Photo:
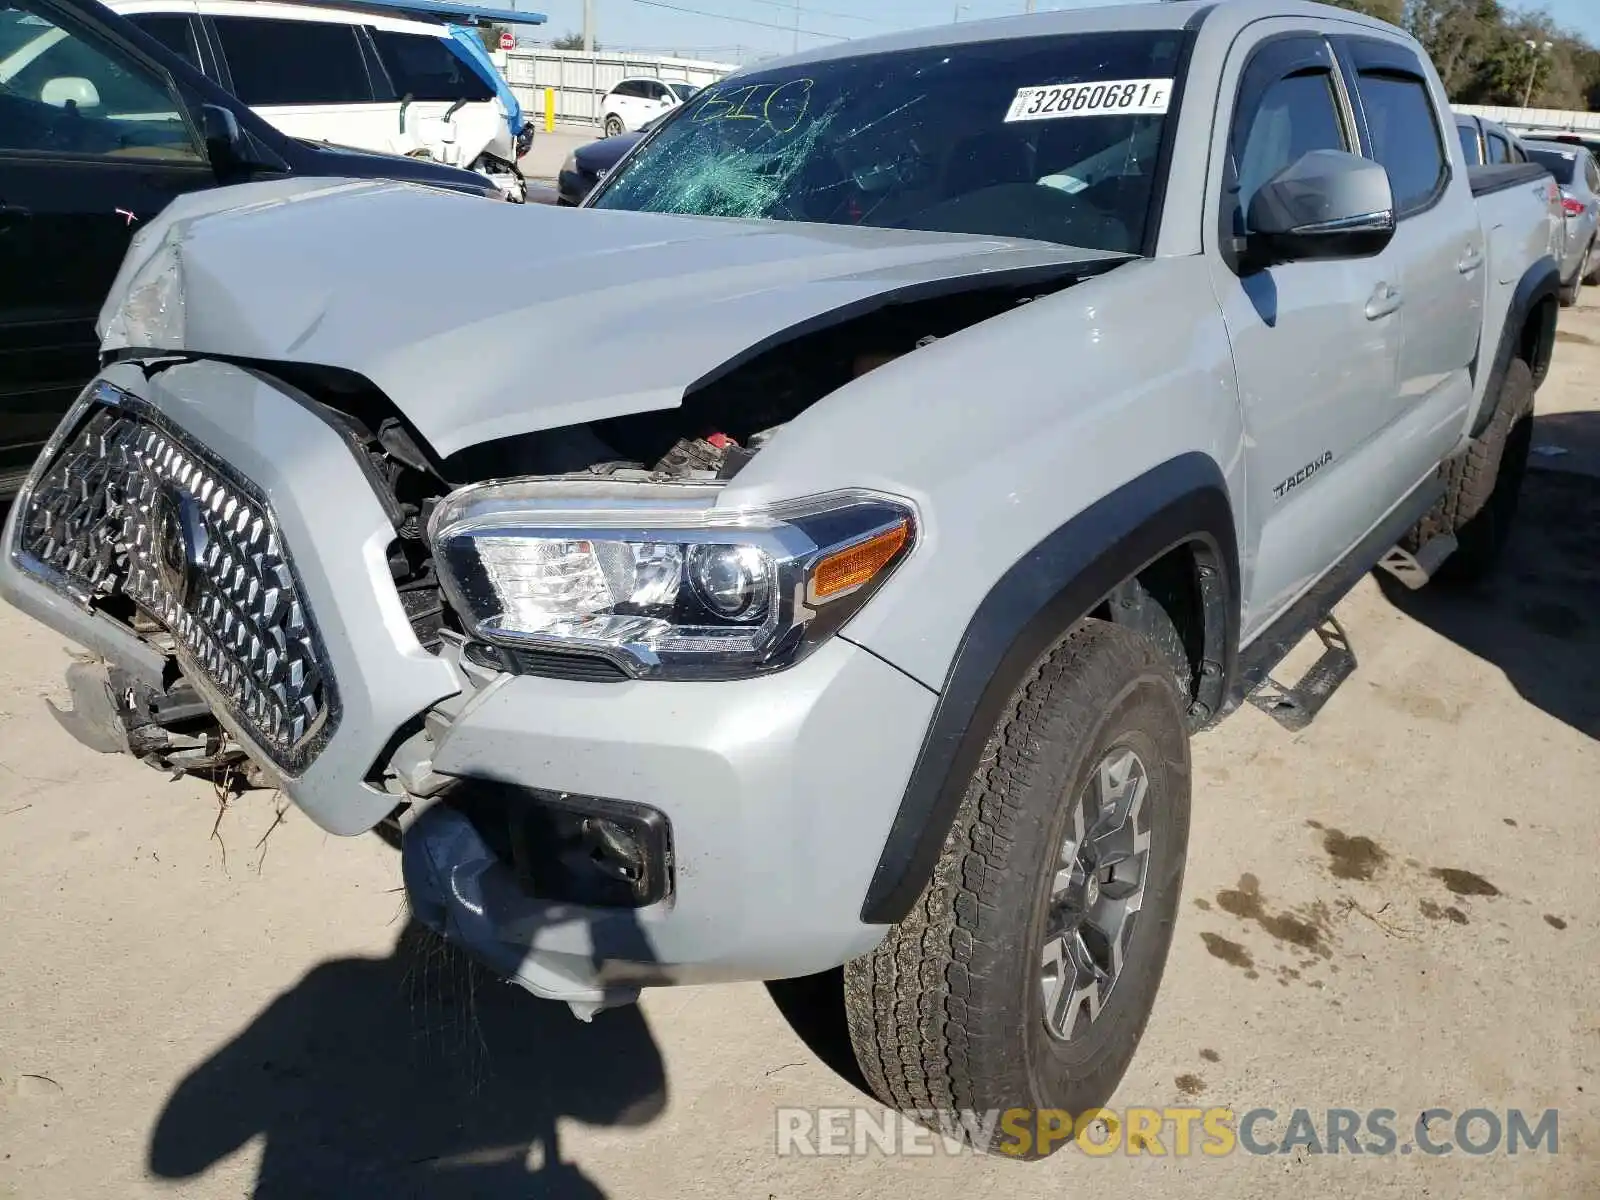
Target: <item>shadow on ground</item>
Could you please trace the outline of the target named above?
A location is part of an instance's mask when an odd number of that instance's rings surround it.
[[[1383,591],[1401,611],[1499,668],[1527,701],[1592,738],[1600,739],[1600,476],[1564,470],[1534,469],[1527,475],[1521,508],[1503,561],[1491,580],[1467,590],[1435,585],[1412,593],[1379,571]],[[1557,424],[1542,417],[1536,426],[1534,467],[1584,453],[1591,439],[1600,442],[1600,414],[1568,413]],[[1569,449],[1566,455],[1543,457],[1536,452],[1542,446]]]
[[[766,987],[777,1008],[808,1049],[839,1076],[870,1100],[872,1095],[852,1047],[844,995],[844,968],[840,967],[820,974],[767,982]]]
[[[178,1085],[159,1118],[149,1146],[149,1170],[163,1180],[197,1176],[256,1136],[266,1141],[253,1196],[269,1200],[442,1198],[578,1200],[604,1193],[560,1153],[557,1123],[563,1116],[591,1125],[640,1126],[664,1109],[666,1090],[662,1058],[640,1011],[632,1006],[599,1014],[590,1025],[577,1022],[565,1005],[542,1001],[492,978],[417,926],[410,926],[387,959],[343,959],[318,966]]]

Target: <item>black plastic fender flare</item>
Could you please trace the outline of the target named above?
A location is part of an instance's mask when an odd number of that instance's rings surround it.
[[[1537,386],[1543,383],[1552,358],[1556,328],[1555,304],[1558,300],[1561,284],[1558,264],[1551,256],[1545,256],[1530,266],[1517,285],[1490,369],[1490,375],[1471,427],[1471,435],[1478,438],[1493,417],[1505,376],[1511,362],[1523,348],[1522,338],[1529,317],[1542,302],[1551,301],[1550,315],[1538,333],[1538,340],[1531,350],[1529,362]]]
[[[864,924],[894,924],[906,916],[931,877],[982,751],[1013,692],[1042,653],[1130,578],[1178,546],[1193,544],[1201,554],[1206,635],[1203,659],[1214,671],[1218,695],[1236,666],[1240,618],[1239,561],[1232,508],[1221,468],[1209,455],[1193,451],[1168,461],[1123,485],[1065,523],[1020,558],[989,591],[968,624],[941,689],[939,700],[860,912]]]

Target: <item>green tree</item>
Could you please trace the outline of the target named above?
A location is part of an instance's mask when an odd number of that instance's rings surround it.
[[[1505,39],[1505,20],[1498,0],[1408,0],[1405,25],[1429,53],[1451,98],[1469,103],[1483,88],[1482,74],[1487,60],[1500,51]]]
[[[552,48],[560,50],[584,50],[584,39],[581,32],[569,32],[557,38],[551,43]],[[594,45],[594,51],[598,51],[602,48],[597,41]]]
[[[1363,13],[1399,26],[1404,16],[1404,0],[1326,0],[1334,6]]]

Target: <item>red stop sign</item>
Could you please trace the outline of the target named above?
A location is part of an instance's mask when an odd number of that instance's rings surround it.
[[[503,51],[509,52],[514,49],[516,44],[514,35],[509,31],[502,31],[499,40],[499,48]]]

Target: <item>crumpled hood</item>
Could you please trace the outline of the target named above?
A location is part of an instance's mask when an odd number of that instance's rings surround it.
[[[687,388],[737,357],[843,310],[904,289],[995,272],[1051,268],[1126,256],[1020,240],[837,226],[494,204],[408,184],[368,181],[287,180],[219,189],[177,200],[135,238],[97,325],[109,351],[129,345],[251,359],[323,364],[355,371],[383,390],[441,456],[498,437],[679,405]],[[128,337],[118,312],[154,273],[176,278],[181,326],[163,339]]]

